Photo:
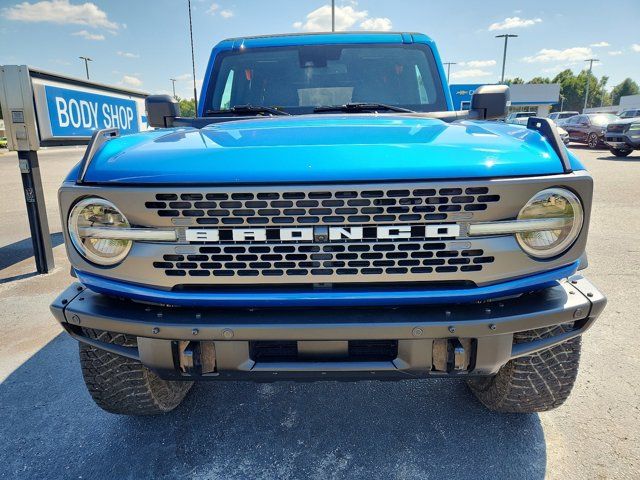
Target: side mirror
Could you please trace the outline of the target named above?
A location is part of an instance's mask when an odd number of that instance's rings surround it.
[[[145,98],[145,104],[149,126],[159,128],[164,128],[173,126],[174,119],[180,116],[180,106],[176,99],[168,95],[151,95]]]
[[[495,119],[505,116],[507,112],[507,108],[510,104],[510,98],[509,87],[505,85],[485,85],[476,89],[472,96],[471,103],[471,110],[481,119]]]

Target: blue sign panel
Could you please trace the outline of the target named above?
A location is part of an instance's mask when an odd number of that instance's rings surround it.
[[[464,110],[470,108],[471,97],[476,89],[485,84],[455,84],[450,86],[450,90],[453,103],[455,110]]]
[[[106,128],[119,128],[122,134],[139,132],[137,105],[134,100],[51,86],[44,86],[52,135],[56,137],[90,137],[95,130]]]

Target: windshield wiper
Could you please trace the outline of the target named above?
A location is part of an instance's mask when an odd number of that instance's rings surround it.
[[[353,112],[374,111],[383,110],[407,113],[414,113],[414,111],[409,109],[380,103],[366,103],[348,103],[343,105],[325,106],[321,106],[314,108],[314,112],[329,112],[333,111],[346,112]]]
[[[205,111],[205,115],[213,115],[236,114],[242,115],[253,114],[257,115],[260,114],[283,115],[290,115],[289,113],[269,106],[253,105],[248,104],[246,105],[237,105],[228,109],[214,110],[209,110]]]

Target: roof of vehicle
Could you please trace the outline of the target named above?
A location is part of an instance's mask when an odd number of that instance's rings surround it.
[[[258,43],[275,44],[282,44],[284,39],[295,39],[303,43],[325,43],[332,40],[340,40],[340,43],[358,43],[375,39],[379,41],[383,37],[388,41],[392,39],[396,40],[400,43],[412,43],[412,40],[419,38],[423,41],[433,42],[433,40],[423,33],[411,32],[316,32],[314,33],[280,33],[268,35],[254,35],[246,37],[233,37],[223,40],[223,42],[250,42],[256,47]]]
[[[406,43],[408,44],[416,42],[425,43],[433,43],[432,39],[426,35],[420,33],[410,32],[361,32],[331,32],[278,34],[240,37],[233,37],[222,41],[221,44],[228,43],[232,43],[234,48],[268,47],[273,46],[300,45],[327,44],[350,43]]]

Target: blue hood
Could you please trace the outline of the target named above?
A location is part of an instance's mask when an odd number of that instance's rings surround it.
[[[345,182],[403,180],[415,180],[543,175],[562,173],[562,164],[544,137],[521,126],[501,123],[464,121],[448,124],[436,119],[396,115],[330,115],[332,114],[248,119],[212,125],[201,129],[187,128],[158,130],[116,138],[106,143],[93,159],[85,175],[85,181],[93,183],[192,183],[196,184]],[[582,168],[575,157],[571,156],[575,169]]]

